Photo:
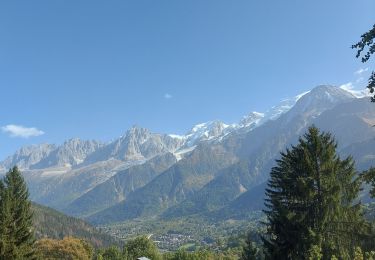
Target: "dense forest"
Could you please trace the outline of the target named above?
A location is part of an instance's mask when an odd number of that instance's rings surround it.
[[[92,244],[95,248],[113,245],[121,245],[121,242],[115,239],[111,236],[101,232],[83,220],[65,215],[51,208],[34,203],[31,206],[33,214],[33,225],[35,229],[35,237],[38,239],[46,238],[55,239],[62,239],[66,237],[74,237],[85,240]]]

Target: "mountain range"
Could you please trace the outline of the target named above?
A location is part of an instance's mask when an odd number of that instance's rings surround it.
[[[338,151],[341,156],[353,156],[358,170],[364,170],[375,165],[375,127],[375,106],[366,98],[359,98],[338,87],[323,85],[290,99],[284,100],[264,113],[252,112],[245,116],[236,124],[226,124],[220,121],[212,121],[196,125],[186,135],[161,134],[136,126],[128,130],[124,135],[109,143],[92,140],[71,139],[60,145],[43,144],[24,147],[0,163],[0,168],[4,170],[16,164],[20,167],[28,184],[32,200],[97,224],[104,224],[140,218],[159,218],[168,219],[199,214],[215,218],[240,218],[246,215],[246,210],[261,209],[264,190],[268,175],[281,151],[295,143],[310,125],[315,125],[324,131],[330,131],[338,141]]]

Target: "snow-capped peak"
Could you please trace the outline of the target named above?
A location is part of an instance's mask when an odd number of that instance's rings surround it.
[[[264,117],[265,115],[266,114],[253,111],[253,112],[250,113],[242,118],[239,124],[240,129],[241,128],[245,127],[246,128],[252,129],[257,126],[258,126],[260,122]]]
[[[226,134],[227,133],[236,128],[236,126],[234,125],[229,125],[224,123],[220,121],[214,120],[216,121],[210,121],[205,123],[201,123],[196,125],[185,135],[186,141],[186,146],[190,146],[197,143],[199,141],[206,141],[211,140]]]
[[[340,86],[340,88],[350,93],[357,98],[360,98],[367,97],[371,96],[371,94],[368,89],[356,89],[353,83],[349,82],[349,83],[344,84]]]
[[[310,92],[311,91],[307,91],[305,92],[304,92],[291,98],[284,99],[277,105],[270,108],[265,114],[261,123],[263,123],[269,120],[274,120],[281,116],[283,114],[289,111],[297,102],[299,100],[304,96]]]
[[[296,105],[302,113],[313,106],[315,110],[324,110],[326,106],[331,106],[336,103],[350,99],[355,98],[351,93],[342,89],[338,87],[327,85],[320,85],[311,90],[308,95],[302,96]]]
[[[243,117],[238,124],[226,124],[220,121],[216,120],[198,124],[193,127],[186,135],[180,135],[170,134],[169,136],[177,139],[184,140],[184,144],[181,149],[194,146],[201,141],[220,140],[235,130],[239,130],[250,131],[268,121],[269,120],[274,120],[284,113],[288,111],[295,105],[298,100],[309,92],[308,91],[291,98],[282,100],[279,105],[273,107],[265,113],[254,111]]]
[[[172,134],[167,135],[172,138],[177,139],[183,140],[186,139],[186,136],[182,135]]]

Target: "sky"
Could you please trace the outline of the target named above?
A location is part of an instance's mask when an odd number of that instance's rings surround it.
[[[359,40],[361,34],[369,30],[375,22],[375,0],[316,0],[312,1],[290,0],[188,0],[135,0],[131,1],[61,0],[30,1],[6,0],[0,3],[0,160],[11,154],[21,146],[40,143],[61,143],[67,139],[75,137],[108,141],[121,135],[133,125],[145,127],[154,132],[184,134],[195,124],[211,120],[222,120],[227,123],[237,122],[246,114],[252,111],[263,112],[283,99],[294,96],[321,84],[343,85],[348,88],[364,88],[368,76],[374,67],[373,61],[363,65],[349,46]]]

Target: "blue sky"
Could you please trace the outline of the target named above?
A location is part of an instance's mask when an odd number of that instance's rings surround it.
[[[262,112],[280,100],[300,93],[320,84],[342,85],[351,82],[358,87],[365,85],[355,71],[373,66],[374,62],[363,65],[356,59],[350,47],[375,21],[375,0],[316,0],[312,1],[290,0],[281,1],[277,0],[223,0],[155,1],[147,0],[119,1],[69,1],[65,0],[25,1],[10,0],[0,2],[0,88],[1,92],[0,113],[0,160],[23,145],[43,142],[60,143],[67,138],[76,137],[87,139],[109,140],[119,136],[134,124],[146,127],[155,132],[183,133],[196,123],[217,119],[230,123],[236,122],[245,114],[254,110]],[[16,126],[22,126],[36,129],[23,129]]]

